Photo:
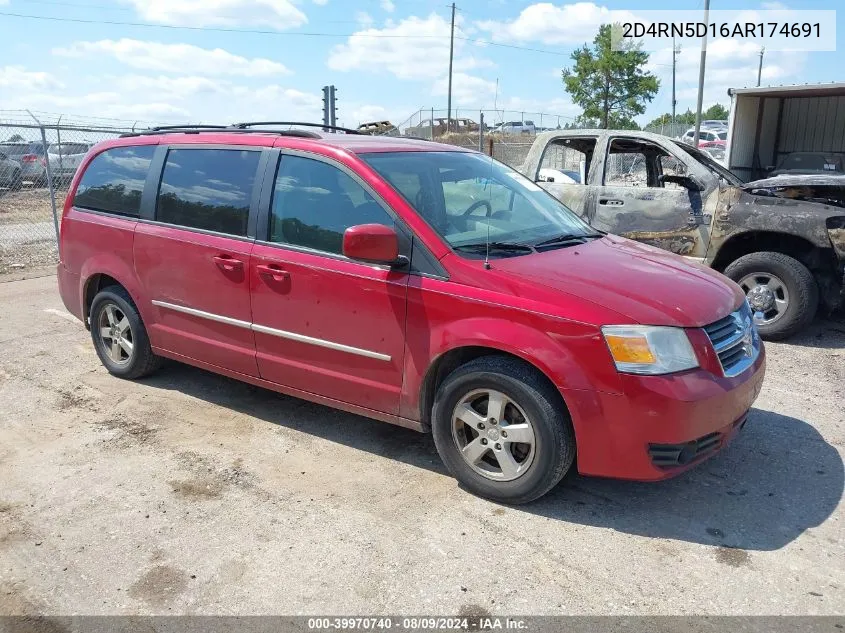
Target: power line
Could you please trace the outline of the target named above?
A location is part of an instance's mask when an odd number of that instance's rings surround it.
[[[370,33],[335,33],[292,31],[284,32],[273,30],[228,28],[224,27],[202,27],[183,25],[154,24],[139,22],[47,16],[42,16],[5,12],[0,12],[0,16],[14,17],[18,18],[87,24],[100,24],[114,26],[123,26],[177,30],[254,34],[278,36],[331,37],[343,38],[354,37],[397,39],[447,39],[450,35],[421,35]],[[484,45],[559,56],[568,56],[561,52],[496,42],[476,38],[464,37],[456,35],[455,39]]]

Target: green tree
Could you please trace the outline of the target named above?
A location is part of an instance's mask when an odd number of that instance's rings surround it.
[[[659,88],[659,82],[656,76],[643,70],[650,56],[631,43],[625,44],[624,50],[612,51],[611,25],[603,25],[594,39],[592,49],[587,44],[572,53],[573,67],[562,70],[562,77],[566,90],[583,110],[582,119],[597,121],[602,128],[623,127],[630,129],[634,117],[644,112],[646,103],[652,101]]]
[[[727,120],[729,115],[728,109],[717,103],[712,106],[702,113],[702,120]]]

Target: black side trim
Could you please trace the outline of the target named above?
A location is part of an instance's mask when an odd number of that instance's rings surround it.
[[[158,145],[152,159],[148,172],[142,196],[140,208],[140,219],[150,220],[154,220],[156,203],[159,187],[164,165],[168,151],[168,145]]]

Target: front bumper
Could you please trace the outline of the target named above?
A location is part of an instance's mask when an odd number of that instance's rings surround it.
[[[685,471],[715,454],[725,446],[744,426],[747,414],[760,391],[765,371],[765,349],[761,351],[754,364],[738,376],[728,378],[700,369],[668,376],[648,376],[620,375],[624,394],[614,394],[592,391],[564,390],[563,394],[571,413],[576,434],[578,471],[582,474],[626,479],[649,481],[665,479]]]

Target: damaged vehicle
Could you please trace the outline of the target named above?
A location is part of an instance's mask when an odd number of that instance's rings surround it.
[[[546,132],[537,137],[521,170],[597,229],[656,246],[714,268],[731,278],[743,289],[756,315],[761,335],[771,340],[784,339],[810,325],[820,305],[829,312],[842,306],[845,271],[845,178],[834,176],[786,176],[745,184],[705,152],[678,140],[644,132],[621,130],[571,130]],[[556,181],[553,170],[579,172],[580,183]]]

